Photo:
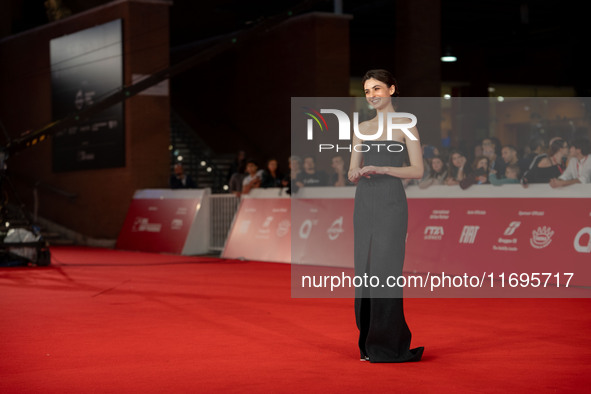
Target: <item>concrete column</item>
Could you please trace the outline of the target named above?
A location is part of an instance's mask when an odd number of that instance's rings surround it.
[[[396,31],[395,45],[392,49],[394,53],[394,69],[395,75],[400,85],[400,92],[403,97],[440,97],[441,87],[441,7],[440,0],[396,0],[396,17],[395,21]],[[419,121],[417,125],[423,143],[439,145],[441,139],[440,116],[434,117],[434,113],[440,114],[440,110],[433,99],[431,105],[416,115]]]

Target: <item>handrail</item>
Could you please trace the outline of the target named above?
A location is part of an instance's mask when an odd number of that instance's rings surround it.
[[[42,188],[45,190],[50,191],[55,194],[59,195],[66,198],[70,200],[75,200],[78,196],[78,194],[69,192],[47,183],[39,180],[39,181],[35,182],[34,186],[34,190],[36,190]]]
[[[38,192],[40,188],[51,192],[59,196],[67,198],[71,202],[78,197],[78,194],[72,193],[69,192],[47,183],[40,180],[34,183],[33,188],[34,205],[33,210],[33,222],[37,224],[38,218],[38,214],[40,202],[39,201],[39,194]]]

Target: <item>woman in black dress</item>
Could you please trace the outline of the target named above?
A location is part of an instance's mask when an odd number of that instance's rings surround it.
[[[357,184],[354,213],[354,255],[356,276],[378,277],[380,285],[356,288],[355,303],[356,322],[360,333],[359,344],[361,359],[373,362],[397,362],[420,361],[424,348],[410,349],[411,333],[405,320],[403,309],[402,288],[386,286],[386,278],[401,276],[404,261],[408,214],[406,197],[401,178],[420,179],[424,172],[421,146],[417,129],[413,126],[409,130],[415,139],[410,138],[400,129],[392,130],[391,141],[384,132],[378,139],[383,144],[399,144],[404,149],[379,150],[374,147],[365,153],[358,152],[353,149],[348,179]],[[372,70],[367,72],[362,81],[367,101],[377,112],[376,117],[359,125],[360,135],[372,136],[379,128],[379,117],[383,116],[386,125],[386,114],[395,112],[391,96],[398,96],[398,87],[392,75],[387,70]],[[354,134],[353,145],[365,144],[371,146],[370,138],[364,141]],[[393,118],[402,124],[409,123],[409,118]],[[410,166],[402,166],[408,155]]]

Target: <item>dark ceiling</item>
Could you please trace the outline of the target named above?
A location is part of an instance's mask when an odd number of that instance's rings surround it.
[[[591,79],[589,75],[588,45],[591,34],[586,26],[587,8],[585,2],[568,0],[560,1],[504,0],[441,0],[441,51],[448,49],[458,56],[458,63],[442,64],[442,80],[447,81],[465,81],[468,74],[481,73],[489,83],[502,83],[565,86],[573,86],[579,96],[591,96]],[[262,19],[282,12],[306,1],[300,0],[208,0],[174,0],[171,10],[171,48],[248,28]],[[352,15],[351,28],[351,73],[359,76],[366,68],[366,42],[382,41],[386,47],[394,42],[396,11],[396,0],[343,0],[344,13]],[[47,22],[43,0],[12,0],[12,31],[15,33]],[[109,2],[104,0],[63,0],[64,4],[75,13]],[[333,1],[309,1],[303,11],[332,11]],[[379,54],[372,54],[374,62],[379,60]]]

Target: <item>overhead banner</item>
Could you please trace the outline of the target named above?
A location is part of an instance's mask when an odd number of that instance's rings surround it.
[[[50,40],[52,117],[55,121],[92,105],[104,97],[121,89],[123,82],[123,60],[122,19],[114,21]],[[53,171],[58,172],[121,167],[125,166],[125,141],[123,103],[118,103],[87,119],[82,119],[76,125],[60,131],[53,136]]]

